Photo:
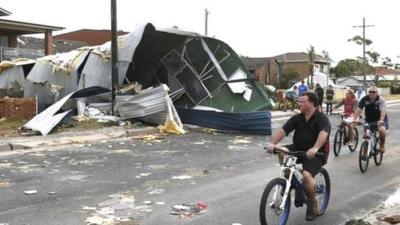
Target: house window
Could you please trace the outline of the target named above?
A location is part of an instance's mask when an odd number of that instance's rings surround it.
[[[320,65],[319,68],[320,71],[318,72],[324,73],[324,70],[325,66],[324,65]]]
[[[0,46],[5,47],[9,47],[9,37],[7,36],[0,36]]]

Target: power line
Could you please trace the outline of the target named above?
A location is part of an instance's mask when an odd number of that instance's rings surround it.
[[[361,25],[353,26],[353,28],[362,28],[363,38],[362,36],[363,52],[363,82],[364,90],[366,93],[366,69],[365,71],[366,65],[365,47],[365,28],[368,27],[374,27],[374,25],[366,25],[365,22],[365,17],[363,17],[363,24]]]

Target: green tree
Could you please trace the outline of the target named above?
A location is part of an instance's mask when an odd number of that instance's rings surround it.
[[[298,81],[300,76],[300,75],[293,67],[289,67],[288,69],[284,71],[280,80],[280,81],[279,85],[281,89],[288,89],[290,86],[290,82],[293,81]]]
[[[362,74],[362,62],[356,59],[346,59],[339,61],[339,62],[336,66],[332,68],[330,72],[336,74],[336,77],[342,77],[356,75]]]

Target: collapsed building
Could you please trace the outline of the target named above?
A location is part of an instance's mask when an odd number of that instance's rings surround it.
[[[142,99],[140,92],[136,94],[118,93],[114,110],[122,119],[139,118],[148,122],[159,123],[166,118],[166,114],[153,115],[162,112],[173,112],[173,118],[180,119],[184,122],[213,128],[259,134],[271,134],[270,100],[263,87],[245,67],[236,53],[225,43],[216,39],[178,30],[167,30],[157,29],[150,23],[139,26],[134,32],[118,37],[118,83],[120,87],[139,84],[144,91]],[[111,105],[109,95],[95,98],[82,95],[85,89],[95,87],[107,89],[111,87],[111,43],[107,42],[103,45],[91,48],[83,48],[67,53],[59,54],[38,59],[24,81],[24,97],[30,97],[37,96],[40,112],[64,97],[70,98],[72,93],[80,90],[77,107],[74,101],[64,100],[64,104],[58,104],[58,110],[52,110],[55,114],[61,109],[78,108],[78,112],[82,111],[78,105],[94,107],[106,111],[111,111]],[[162,99],[162,102],[169,102],[162,105],[154,99]],[[156,89],[164,83],[167,87]],[[160,97],[158,93],[164,93],[166,97]],[[153,105],[158,105],[151,110],[147,110]],[[151,89],[159,90],[151,93]]]

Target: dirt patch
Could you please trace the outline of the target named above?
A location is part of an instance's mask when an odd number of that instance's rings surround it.
[[[25,124],[28,120],[20,119],[11,119],[1,118],[0,121],[0,137],[13,137],[18,136],[20,135],[18,129],[20,127]]]

